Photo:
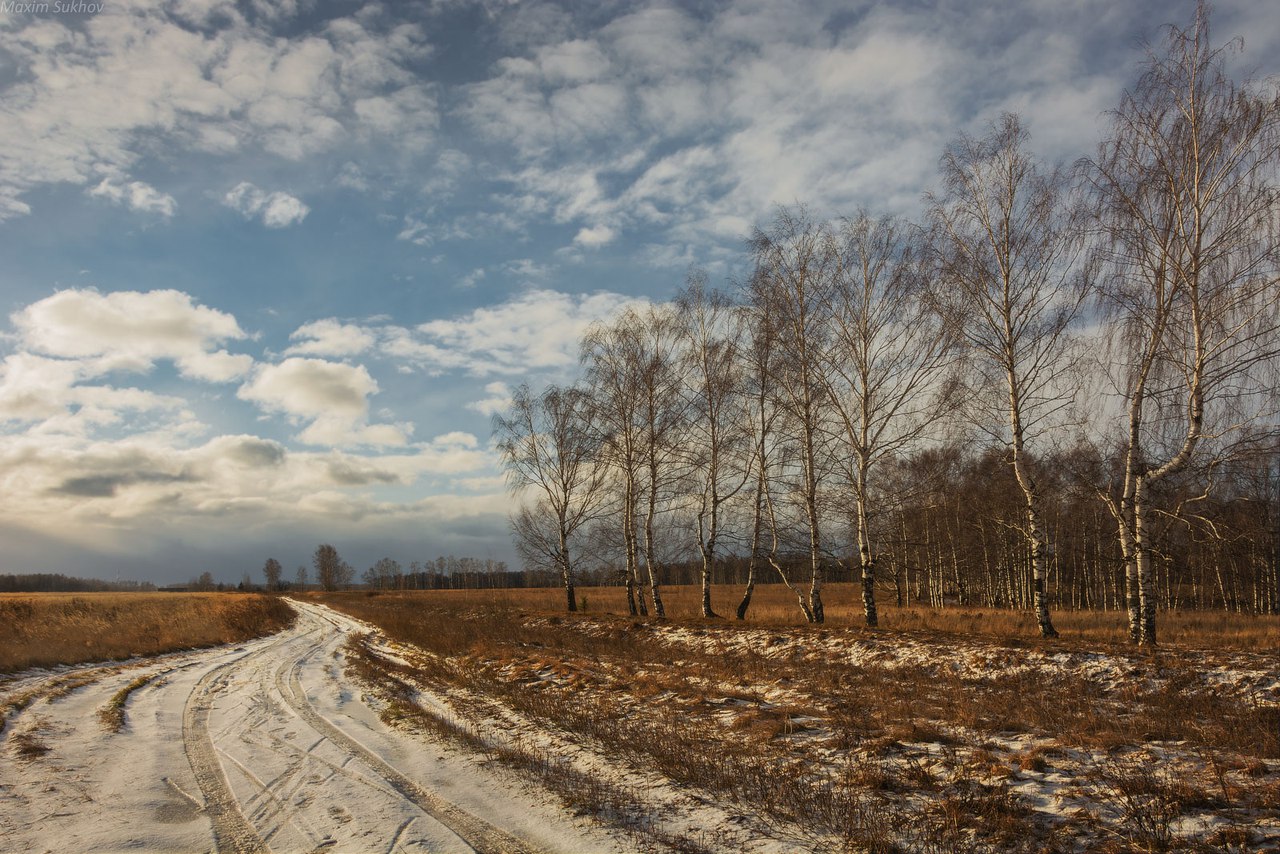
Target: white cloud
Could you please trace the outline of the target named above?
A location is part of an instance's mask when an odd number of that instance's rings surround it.
[[[309,323],[299,328],[290,335],[290,340],[298,341],[285,350],[285,355],[312,355],[343,356],[354,355],[367,351],[376,343],[376,337],[372,331],[358,325],[342,323],[336,319],[330,318]]]
[[[0,31],[10,81],[0,108],[0,218],[29,213],[29,205],[19,198],[33,187],[53,183],[86,184],[101,174],[122,174],[159,144],[172,152],[230,153],[262,150],[296,161],[342,145],[390,141],[397,149],[420,151],[432,141],[439,113],[434,85],[417,79],[406,67],[429,53],[425,32],[413,24],[379,26],[380,15],[334,19],[310,37],[279,38],[265,4],[251,20],[232,5],[189,1],[177,4],[109,3],[87,20],[12,15]],[[145,187],[108,182],[94,186],[98,196],[163,212],[165,194],[150,194]]]
[[[226,547],[227,524],[235,524],[239,535],[263,528],[276,534],[318,524],[332,533],[332,525],[345,518],[392,517],[401,522],[412,520],[424,506],[449,511],[448,518],[460,519],[474,514],[478,497],[466,501],[473,509],[450,507],[447,495],[406,503],[373,500],[367,491],[386,485],[407,485],[424,478],[447,480],[492,475],[495,458],[468,433],[448,433],[415,448],[374,456],[335,450],[314,452],[292,451],[280,443],[247,434],[221,435],[187,447],[143,437],[85,443],[75,437],[0,435],[0,478],[7,488],[0,492],[0,518],[55,535],[59,540],[78,539],[95,548],[109,547],[115,531],[123,534],[137,550],[151,532],[183,530],[183,538],[205,532]],[[490,497],[490,511],[501,512],[504,500],[500,493]]]
[[[531,289],[502,304],[477,309],[469,314],[452,320],[437,320],[422,324],[413,331],[396,328],[388,328],[384,351],[389,355],[398,356],[433,370],[464,369],[475,375],[500,374],[520,375],[532,372],[564,372],[576,364],[579,338],[592,323],[612,316],[624,308],[641,302],[619,294],[604,292],[580,295],[568,294],[546,289]]]
[[[360,192],[367,192],[370,188],[369,182],[363,171],[358,164],[349,161],[342,166],[338,174],[334,180],[337,185]]]
[[[446,149],[438,155],[435,166],[421,189],[422,195],[445,198],[451,195],[459,180],[472,167],[472,160],[468,155],[455,149]]]
[[[507,271],[519,277],[527,279],[545,279],[551,271],[546,265],[540,264],[528,258],[523,258],[508,262],[503,266]]]
[[[301,223],[310,212],[310,208],[298,198],[281,191],[266,193],[249,182],[241,182],[223,197],[223,204],[239,212],[247,219],[258,218],[267,228],[282,228]]]
[[[91,196],[105,198],[118,205],[123,205],[133,210],[158,214],[167,218],[175,214],[177,207],[176,201],[171,195],[160,192],[152,186],[140,181],[133,181],[126,184],[108,177],[87,192]]]
[[[504,412],[512,405],[512,391],[506,383],[499,381],[486,384],[484,389],[488,397],[466,404],[467,408],[486,416],[490,416]]]
[[[606,225],[599,225],[592,227],[585,227],[580,230],[573,240],[574,244],[591,248],[602,246],[611,242],[618,236],[614,229]]]
[[[85,381],[97,378],[101,370],[90,361],[50,358],[23,352],[8,355],[0,366],[0,422],[32,426],[34,433],[86,436],[102,428],[121,425],[125,413],[132,413],[131,420],[136,428],[141,425],[142,415],[176,416],[184,421],[192,416],[185,410],[186,402],[181,398],[140,389],[86,384]]]
[[[284,413],[296,424],[309,422],[297,438],[307,444],[341,446],[349,445],[398,446],[406,444],[411,425],[368,424],[369,397],[378,392],[379,387],[365,367],[319,359],[292,357],[273,365],[259,365],[251,377],[237,392],[237,397],[257,404],[266,411]]]
[[[397,239],[410,242],[420,246],[431,246],[434,242],[434,238],[431,232],[432,226],[423,220],[411,215],[406,215],[404,219],[404,227],[397,235]]]
[[[172,360],[184,376],[214,382],[227,382],[244,375],[252,365],[252,358],[213,348],[222,342],[247,338],[232,315],[195,303],[190,296],[177,290],[121,291],[105,294],[92,289],[64,289],[17,312],[10,316],[24,347],[35,353],[64,358],[96,360],[98,372],[113,369],[147,371],[159,359]]]
[[[1113,102],[1134,58],[1108,34],[1144,31],[1144,11],[1091,4],[998,12],[986,3],[960,23],[928,6],[907,10],[884,3],[853,16],[836,4],[812,4],[796,9],[737,2],[700,18],[671,8],[649,7],[622,15],[602,27],[546,28],[544,39],[494,63],[489,79],[464,87],[460,114],[485,141],[509,148],[514,162],[508,175],[516,190],[504,199],[506,212],[517,224],[552,221],[575,226],[573,246],[602,245],[634,224],[658,229],[664,243],[728,246],[739,240],[776,205],[803,201],[823,217],[867,206],[893,213],[915,214],[945,142],[962,130],[977,131],[1002,109],[1026,112],[1039,148],[1053,157],[1076,157],[1093,146],[1100,112]]]
[[[458,281],[458,287],[466,289],[473,287],[486,276],[486,270],[483,268],[476,268],[464,276]]]

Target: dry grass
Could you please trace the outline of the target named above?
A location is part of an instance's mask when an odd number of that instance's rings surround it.
[[[82,593],[70,594],[0,594],[0,674],[30,668],[95,661],[114,660],[244,640],[278,631],[293,620],[293,611],[279,598],[248,594]]]
[[[125,708],[131,695],[136,691],[149,684],[163,675],[158,673],[152,673],[139,676],[117,691],[108,702],[98,712],[98,717],[104,728],[109,732],[118,732],[124,727],[126,720]]]
[[[1158,626],[1162,645],[1227,650],[1280,651],[1280,616],[1257,616],[1214,611],[1177,611],[1160,613]],[[913,604],[902,608],[883,600],[879,605],[881,629],[965,634],[1038,643],[1035,618],[1030,612],[956,606],[938,609]],[[483,590],[443,590],[374,595],[405,596],[456,607],[494,606],[551,614],[564,613],[564,591],[557,588]],[[1065,642],[1079,641],[1093,644],[1128,646],[1126,614],[1113,611],[1054,611],[1053,619]],[[745,623],[752,625],[787,626],[804,622],[793,595],[781,584],[757,585]],[[832,583],[823,586],[827,627],[862,627],[861,585]],[[619,587],[579,588],[580,601],[585,600],[585,615],[628,615],[624,588]],[[669,618],[679,621],[700,619],[701,588],[686,585],[663,587],[663,599]],[[732,619],[743,590],[739,585],[713,586],[713,610]]]
[[[414,698],[415,688],[386,667],[384,662],[369,650],[365,638],[352,636],[345,646],[350,671],[381,692],[387,703],[380,716],[388,724],[407,724],[484,754],[488,758],[532,776],[560,798],[563,804],[576,815],[587,815],[643,841],[657,840],[668,850],[682,854],[708,854],[709,850],[688,835],[666,832],[646,807],[637,789],[618,782],[602,780],[575,768],[562,757],[553,756],[529,747],[486,738],[477,727],[462,724],[422,706]]]
[[[19,758],[29,761],[39,758],[50,752],[51,748],[41,738],[35,731],[29,731],[11,735],[9,742]]]
[[[1122,681],[1108,685],[1088,669],[1025,666],[1061,652],[1092,663],[1107,635],[1086,642],[1068,635],[1070,620],[1058,621],[1068,636],[1052,645],[1028,638],[992,637],[998,618],[1013,626],[1016,615],[996,613],[973,619],[973,611],[919,612],[908,628],[910,609],[886,615],[884,630],[870,631],[848,625],[853,602],[826,627],[795,625],[796,619],[747,622],[701,620],[691,590],[668,591],[671,621],[633,619],[592,588],[586,615],[564,615],[553,591],[445,591],[411,594],[336,594],[323,600],[429,652],[405,668],[383,660],[382,671],[462,698],[454,709],[477,728],[511,713],[546,730],[570,734],[633,767],[655,770],[672,781],[741,805],[769,822],[810,825],[855,850],[893,850],[896,844],[926,850],[1068,850],[1085,845],[1158,847],[1181,844],[1174,830],[1181,816],[1209,813],[1246,826],[1257,814],[1272,815],[1280,782],[1266,760],[1280,758],[1280,709],[1208,683],[1200,676],[1207,659],[1270,661],[1247,653],[1165,649],[1156,654],[1119,644],[1109,652]],[[1090,783],[1083,797],[1098,818],[1077,823],[1036,811],[1010,787],[1050,772]],[[1198,779],[1175,791],[1159,789],[1167,780],[1128,779],[1109,763],[1099,772],[1087,757],[1129,755],[1148,742],[1174,745],[1178,780]],[[1238,619],[1202,622],[1187,634],[1203,647],[1232,647],[1254,630]],[[952,671],[957,653],[992,665]],[[856,644],[881,652],[856,663],[845,655]],[[896,658],[890,652],[906,647],[918,655]],[[1105,817],[1124,834],[1110,834]]]

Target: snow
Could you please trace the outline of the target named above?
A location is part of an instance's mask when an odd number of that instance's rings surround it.
[[[190,757],[199,735],[191,730],[202,719],[225,785],[257,843],[276,851],[456,852],[504,849],[506,839],[522,840],[525,851],[612,852],[634,850],[627,840],[567,813],[549,793],[473,755],[391,729],[342,675],[340,648],[348,634],[369,628],[317,605],[294,603],[300,615],[296,625],[283,633],[234,647],[179,654],[126,664],[23,673],[3,686],[0,707],[18,695],[50,689],[69,676],[94,677],[92,682],[52,702],[39,698],[10,717],[0,775],[0,836],[5,850],[40,852],[94,851],[210,851],[235,834],[204,788]],[[143,673],[158,676],[128,700],[126,725],[120,733],[107,733],[96,715],[116,691]],[[44,754],[24,758],[17,749],[27,737],[49,748]],[[305,701],[289,691],[295,676]],[[298,709],[318,717],[319,732]],[[419,796],[409,798],[403,778]]]
[[[289,631],[240,645],[99,665],[30,671],[0,682],[0,710],[6,711],[0,762],[0,849],[35,852],[96,851],[474,851],[614,852],[662,849],[661,838],[684,837],[711,851],[770,854],[831,849],[836,841],[676,781],[583,735],[531,717],[462,681],[429,681],[441,662],[426,651],[385,638],[374,627],[317,604],[294,602],[300,618]],[[970,783],[1009,793],[1045,823],[1123,822],[1125,809],[1100,775],[1153,771],[1155,783],[1208,778],[1207,758],[1185,745],[1170,742],[1098,747],[1061,743],[1049,733],[971,731],[944,724],[894,732],[877,745],[841,743],[829,712],[840,698],[815,694],[800,680],[766,677],[732,684],[699,675],[698,656],[749,653],[771,660],[844,662],[864,669],[909,670],[972,682],[1024,675],[1083,678],[1103,692],[1150,688],[1174,677],[1260,705],[1280,705],[1280,663],[1262,654],[1167,650],[1154,658],[1103,650],[1019,648],[971,636],[944,643],[906,633],[882,637],[853,631],[693,626],[651,621],[642,628],[662,644],[662,664],[571,658],[537,650],[482,664],[521,690],[562,693],[643,715],[660,710],[674,720],[739,740],[762,728],[760,748],[784,762],[800,758],[834,779],[853,772],[938,783],[892,790],[880,802],[919,816],[937,807],[938,791]],[[638,813],[649,830],[629,833],[575,813],[532,777],[493,760],[502,753],[555,758],[573,771],[622,793],[621,808]],[[487,750],[449,742],[409,720],[388,724],[381,716],[406,695],[393,690],[392,676],[424,712],[471,733]],[[1233,826],[1227,812],[1190,807],[1172,821],[1169,832],[1201,840]],[[141,676],[154,677],[129,697],[123,731],[108,733],[97,717],[114,693]],[[1275,810],[1231,817],[1252,823],[1256,844],[1280,842],[1280,816]],[[385,668],[384,680],[358,679],[347,645],[354,638]],[[616,630],[605,621],[565,622],[558,630],[601,634]],[[1261,774],[1271,781],[1277,769],[1263,765]]]

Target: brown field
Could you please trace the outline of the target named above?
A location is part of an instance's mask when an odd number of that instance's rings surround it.
[[[1157,651],[1129,649],[1120,613],[1059,613],[1060,640],[1042,643],[1024,614],[972,609],[885,608],[879,630],[859,628],[855,587],[829,587],[826,626],[805,626],[782,587],[759,588],[750,621],[702,620],[695,588],[666,588],[669,621],[630,618],[621,589],[585,588],[586,614],[564,615],[562,590],[316,593],[316,599],[381,627],[393,645],[375,638],[353,639],[349,649],[352,671],[387,697],[386,719],[456,739],[536,775],[584,812],[617,817],[650,794],[629,785],[628,767],[739,805],[765,821],[807,825],[822,839],[802,845],[824,850],[832,839],[848,850],[1132,851],[1228,849],[1280,842],[1280,689],[1273,655],[1280,629],[1277,619],[1211,614],[1164,614],[1165,646]],[[609,781],[586,777],[564,762],[582,744],[617,767]],[[731,614],[737,591],[720,589],[714,606]],[[535,747],[549,738],[568,738],[569,748]],[[696,839],[680,840],[679,850],[701,851]],[[422,704],[421,690],[438,700]]]
[[[1260,616],[1214,611],[1173,611],[1158,614],[1161,645],[1259,651],[1280,650],[1280,616]],[[917,604],[900,608],[890,602],[879,602],[880,631],[914,631],[969,634],[984,637],[1038,641],[1035,619],[1030,612],[957,606],[939,609]],[[415,591],[397,594],[452,605],[492,605],[549,614],[565,612],[565,596],[562,588]],[[1053,611],[1053,621],[1062,636],[1056,643],[1085,642],[1092,645],[1129,645],[1125,614],[1113,611]],[[794,597],[782,584],[757,585],[745,623],[758,625],[779,626],[804,624]],[[845,583],[824,585],[824,601],[828,627],[863,627],[860,585]],[[579,587],[579,607],[588,615],[627,615],[625,591],[622,587]],[[700,620],[700,588],[686,585],[661,588],[668,616],[675,620]],[[727,585],[712,587],[713,609],[732,623],[743,587]]]
[[[252,594],[186,593],[31,593],[0,595],[0,674],[34,667],[120,659],[240,641],[278,631],[292,621],[292,610],[279,598]]]

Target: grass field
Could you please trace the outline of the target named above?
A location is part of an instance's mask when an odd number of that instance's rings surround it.
[[[1161,612],[1158,617],[1161,644],[1213,649],[1280,650],[1280,616],[1256,616],[1214,611]],[[900,608],[890,602],[879,602],[881,631],[916,631],[965,634],[991,638],[1036,641],[1037,627],[1031,612],[957,606],[940,609],[913,605]],[[565,612],[565,591],[557,588],[419,591],[396,594],[451,605],[491,605],[554,615]],[[1062,635],[1060,642],[1128,645],[1126,614],[1113,611],[1054,611],[1053,621]],[[794,596],[782,584],[757,585],[746,622],[755,625],[784,626],[804,623]],[[828,627],[862,627],[861,585],[836,583],[824,585],[824,601]],[[625,589],[618,587],[578,588],[580,608],[587,615],[627,615]],[[670,586],[661,588],[667,614],[674,620],[700,620],[700,588],[693,586]],[[713,609],[731,623],[744,588],[726,585],[713,587]],[[338,595],[367,596],[368,592]]]
[[[292,621],[292,610],[280,598],[251,594],[188,593],[43,593],[0,595],[0,674],[35,667],[112,660],[240,641],[278,631]]]
[[[378,626],[389,640],[354,639],[350,650],[355,672],[388,697],[387,718],[460,740],[562,787],[565,799],[585,811],[605,815],[651,815],[652,809],[633,806],[654,794],[632,782],[656,771],[680,790],[707,792],[716,803],[736,803],[765,822],[809,827],[816,836],[802,847],[865,850],[1115,851],[1226,850],[1280,841],[1280,675],[1274,661],[1278,620],[1214,614],[1164,614],[1166,646],[1154,651],[1128,647],[1121,613],[1059,613],[1060,640],[1040,641],[1025,615],[978,609],[884,608],[880,630],[862,629],[853,585],[828,587],[827,625],[805,626],[783,587],[760,588],[748,622],[697,617],[698,590],[667,587],[668,621],[631,618],[621,589],[585,588],[586,614],[566,615],[560,590],[315,594],[319,600]],[[738,591],[718,589],[714,607],[730,614]],[[564,757],[583,754],[584,768],[611,767],[605,777],[582,773]],[[700,851],[695,837],[680,850]]]

